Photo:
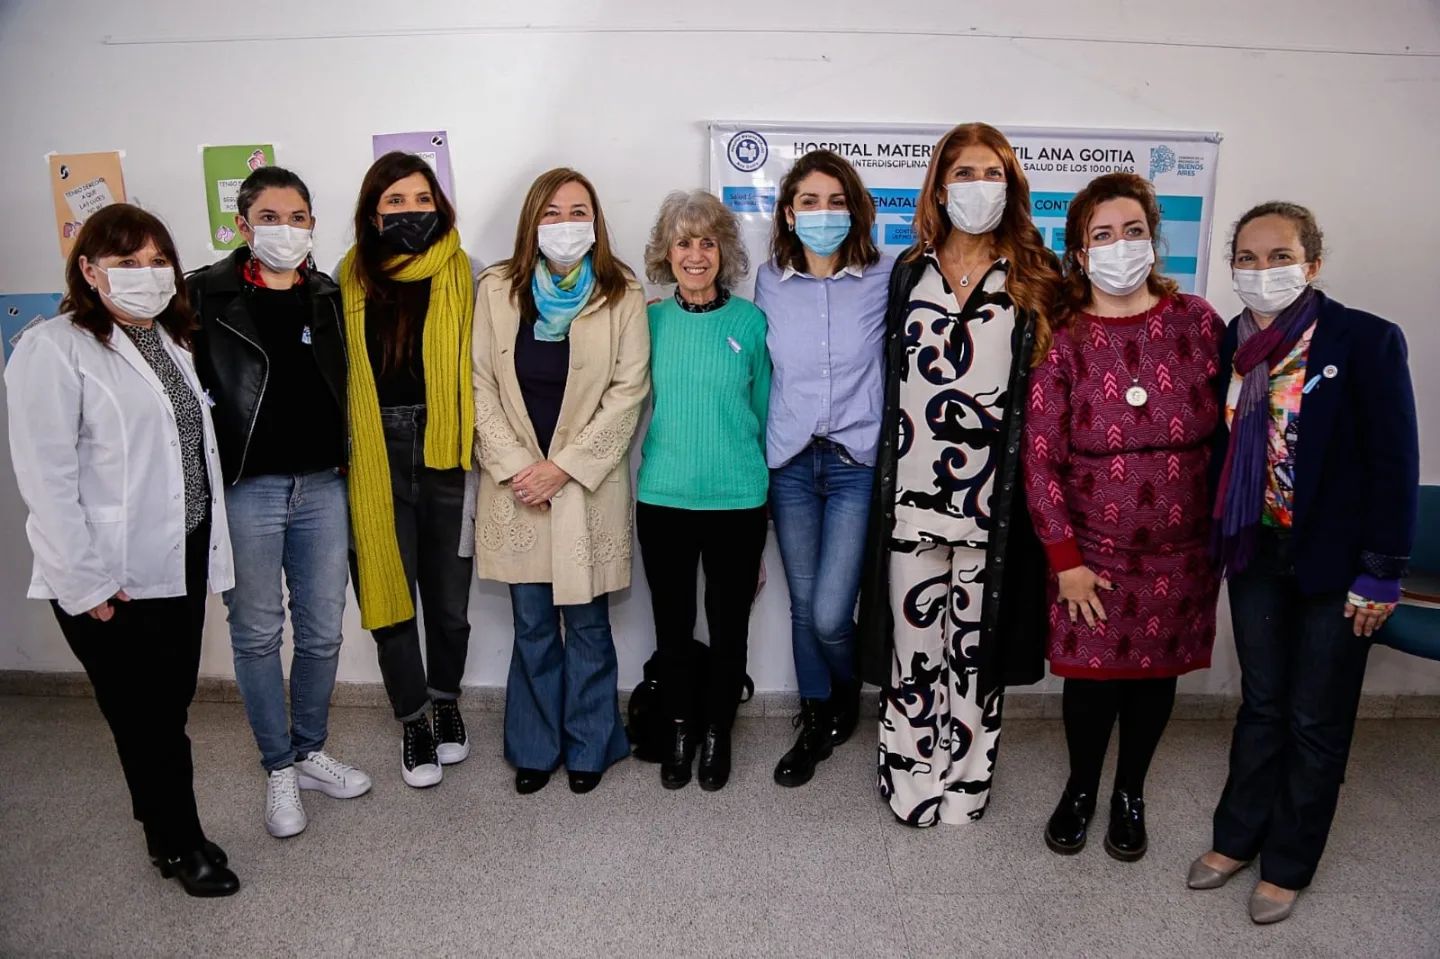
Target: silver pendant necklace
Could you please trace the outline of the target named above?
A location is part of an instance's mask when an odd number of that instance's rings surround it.
[[[979,263],[976,266],[962,273],[959,283],[960,288],[968,288],[971,281],[970,277],[973,270],[979,266]],[[965,265],[963,258],[958,265],[963,269]],[[984,262],[983,256],[981,261]]]
[[[1115,350],[1123,371],[1132,379],[1131,385],[1124,393],[1125,402],[1133,408],[1144,407],[1148,401],[1148,391],[1139,384],[1140,375],[1143,371],[1146,352],[1146,341],[1148,337],[1148,322],[1153,306],[1145,312],[1140,322],[1140,334],[1138,342],[1140,353],[1135,374],[1131,377],[1122,350],[1116,344],[1117,337],[1112,336],[1108,328],[1106,332],[1108,342]]]

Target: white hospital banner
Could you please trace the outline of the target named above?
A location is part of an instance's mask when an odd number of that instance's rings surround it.
[[[1071,197],[1099,174],[1120,171],[1137,173],[1153,183],[1162,207],[1160,254],[1164,271],[1185,291],[1203,295],[1208,263],[1219,139],[1216,133],[1065,128],[1001,127],[1015,150],[1031,186],[1032,215],[1048,246],[1058,254],[1063,254],[1065,217]],[[949,127],[905,124],[762,123],[719,121],[710,123],[709,188],[740,217],[753,263],[765,261],[779,183],[796,158],[817,149],[830,149],[852,162],[877,203],[876,243],[885,251],[897,254],[913,243],[912,216],[933,148]]]

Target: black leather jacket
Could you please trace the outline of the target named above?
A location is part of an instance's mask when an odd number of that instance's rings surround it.
[[[251,255],[244,245],[228,257],[185,277],[192,306],[200,324],[192,340],[198,377],[214,401],[212,413],[224,478],[231,485],[240,478],[269,374],[269,362],[246,303],[240,269]],[[313,312],[311,325],[312,347],[322,376],[342,411],[346,411],[348,452],[347,351],[339,286],[328,276],[311,267],[302,274]]]

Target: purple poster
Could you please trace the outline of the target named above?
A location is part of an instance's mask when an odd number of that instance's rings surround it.
[[[378,158],[387,152],[398,151],[419,155],[432,167],[447,198],[454,204],[455,200],[447,131],[441,130],[424,131],[373,135],[374,158]]]

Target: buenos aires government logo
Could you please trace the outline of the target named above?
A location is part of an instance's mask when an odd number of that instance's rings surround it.
[[[749,173],[760,169],[765,163],[768,157],[768,144],[761,135],[753,131],[740,131],[730,139],[727,149],[727,155],[732,166],[740,172]]]

